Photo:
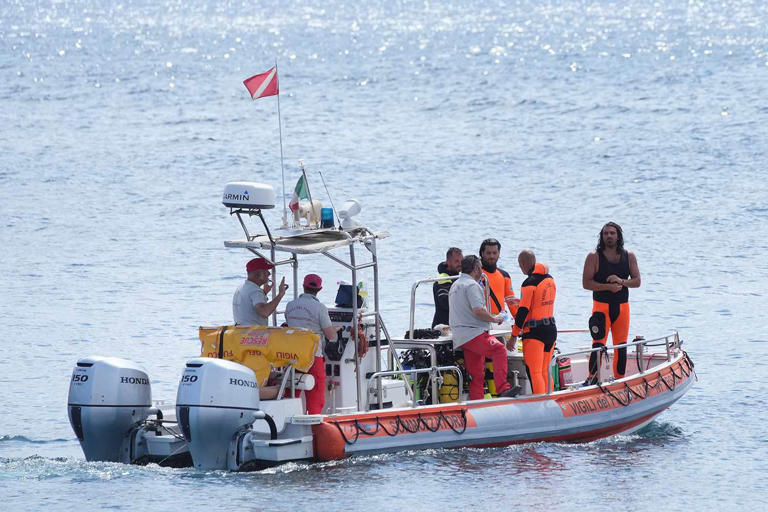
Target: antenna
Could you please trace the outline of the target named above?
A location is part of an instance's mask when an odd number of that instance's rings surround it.
[[[339,226],[341,226],[341,222],[336,209],[335,208],[332,198],[329,192],[323,176],[321,171],[318,171],[319,173],[325,189],[330,201],[335,215],[339,224]]]
[[[278,110],[279,130],[281,164],[282,189],[283,203],[283,212],[282,216],[283,224],[283,228],[287,228],[287,211],[285,197],[286,193],[285,189],[284,166],[281,122],[280,103],[279,85],[278,84],[277,103]],[[275,59],[275,76],[278,81],[279,77],[277,68],[278,64],[277,59]]]

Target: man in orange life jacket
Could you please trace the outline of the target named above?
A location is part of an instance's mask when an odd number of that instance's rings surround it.
[[[525,249],[518,255],[518,262],[521,270],[527,277],[521,287],[521,296],[510,343],[515,344],[518,335],[522,332],[524,359],[533,394],[544,394],[552,387],[549,372],[550,364],[557,336],[557,331],[553,314],[556,288],[553,278],[549,275],[547,266],[542,263],[537,263],[535,255],[530,249]]]
[[[627,343],[629,329],[630,311],[628,300],[628,288],[638,288],[641,284],[641,279],[636,258],[633,252],[624,249],[623,233],[621,227],[613,222],[609,222],[601,229],[596,250],[588,255],[585,261],[583,273],[583,288],[593,291],[593,302],[592,315],[589,322],[590,332],[593,339],[593,348],[605,347],[608,333],[612,334],[612,345]],[[613,371],[615,379],[623,378],[626,370],[626,347],[614,350]],[[591,352],[589,364],[589,377],[585,383],[589,385],[597,382],[598,365],[598,352]]]
[[[481,260],[483,273],[488,283],[490,291],[490,295],[488,309],[491,314],[495,315],[503,312],[506,306],[513,318],[517,312],[517,306],[519,299],[515,297],[511,284],[511,279],[509,273],[496,266],[500,255],[500,243],[495,238],[488,238],[481,243],[479,253]]]

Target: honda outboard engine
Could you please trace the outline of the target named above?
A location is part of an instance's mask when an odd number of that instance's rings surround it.
[[[177,418],[185,438],[189,445],[194,467],[201,469],[227,469],[227,459],[230,441],[238,431],[251,424],[258,418],[264,418],[263,412],[259,411],[259,389],[255,374],[250,368],[231,361],[204,357],[191,360],[187,363],[179,384],[176,404]]]
[[[137,364],[128,360],[111,357],[93,356],[81,359],[77,362],[72,374],[68,399],[68,409],[70,422],[88,461],[101,461],[130,462],[124,453],[123,440],[136,424],[146,419],[152,406],[151,401],[151,388],[148,374]]]

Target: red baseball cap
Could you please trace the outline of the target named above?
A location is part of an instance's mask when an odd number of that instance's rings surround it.
[[[304,277],[303,286],[307,288],[319,290],[322,289],[322,280],[320,276],[316,274],[309,274]]]
[[[246,267],[246,271],[263,270],[267,270],[271,269],[275,266],[263,258],[254,258],[247,262]]]

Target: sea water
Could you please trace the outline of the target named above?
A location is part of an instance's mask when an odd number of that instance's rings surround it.
[[[3,510],[144,509],[332,510],[349,509],[701,510],[763,504],[768,473],[766,431],[768,187],[765,158],[768,138],[768,7],[763,2],[521,0],[320,2],[106,1],[5,1],[0,4],[0,257],[2,338],[0,420],[0,498]],[[121,356],[142,363],[150,374],[154,397],[173,399],[185,359],[198,355],[197,326],[231,322],[231,295],[244,276],[245,251],[224,249],[222,240],[240,237],[240,228],[219,201],[226,181],[266,181],[277,188],[279,206],[266,217],[279,225],[283,200],[280,130],[288,201],[304,159],[312,194],[327,207],[355,197],[363,207],[358,220],[392,236],[379,242],[382,314],[393,336],[407,329],[410,284],[433,275],[450,245],[473,254],[486,236],[501,240],[501,264],[512,274],[517,292],[523,278],[516,266],[516,251],[530,246],[558,282],[556,314],[560,328],[585,329],[592,298],[580,285],[584,259],[607,220],[622,224],[627,247],[637,255],[643,286],[631,291],[631,335],[657,336],[679,330],[699,379],[690,392],[640,432],[587,444],[529,444],[500,448],[414,451],[319,464],[291,463],[251,475],[86,462],[67,420],[66,403],[70,371],[78,358],[93,354]],[[275,65],[279,66],[281,123],[276,96],[251,101],[241,81]],[[320,273],[328,283],[351,278],[325,258],[309,258],[301,271]],[[431,322],[431,291],[419,289],[416,328]],[[564,351],[590,343],[575,333],[558,340]],[[334,291],[329,288],[319,298],[330,304]]]

